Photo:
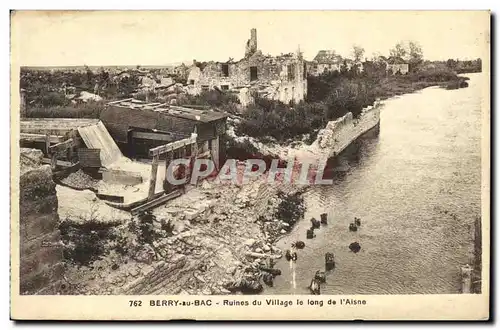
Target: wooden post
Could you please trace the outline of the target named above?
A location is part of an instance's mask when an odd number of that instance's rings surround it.
[[[184,146],[180,148],[179,155],[180,157],[178,158],[184,159],[186,156],[186,145],[184,145]]]
[[[464,265],[466,266],[461,267],[462,285],[462,293],[466,294],[471,293],[472,283],[472,269],[473,268],[468,265]]]
[[[209,145],[210,143],[211,156],[216,168],[216,170],[219,170],[219,166],[220,166],[219,162],[220,158],[219,153],[219,140],[218,135],[215,139],[211,140],[210,139]]]
[[[163,183],[165,193],[169,193],[171,189],[171,186],[169,182],[168,181],[168,175],[167,177],[168,172],[168,168],[173,158],[173,153],[174,152],[170,151],[166,153],[165,169],[165,173],[164,184]],[[168,190],[167,188],[168,186]]]
[[[158,167],[159,155],[154,155],[153,158],[152,163],[150,180],[149,187],[148,200],[152,199],[154,196],[156,185],[157,171]]]
[[[192,157],[194,157],[196,159],[198,152],[198,145],[196,140],[192,145],[191,149],[191,153]]]
[[[67,157],[69,162],[72,163],[73,161],[73,146],[72,146],[68,148],[67,153]]]
[[[51,168],[53,171],[56,170],[57,166],[57,154],[55,153],[54,152],[51,156]]]
[[[183,145],[185,146],[181,147],[179,154],[180,158],[179,156],[180,159],[185,159],[186,157],[186,145]],[[189,179],[189,167],[187,166],[185,166],[185,173],[186,179]],[[186,184],[182,186],[182,188],[184,191],[185,193],[185,186],[187,183],[186,181]]]
[[[45,139],[45,151],[48,158],[50,156],[49,151],[50,153],[50,135],[48,134],[46,134]]]
[[[196,141],[194,141],[191,148],[193,161],[193,167],[195,164],[197,159],[198,151],[198,142]],[[195,184],[196,187],[198,183],[198,179]]]

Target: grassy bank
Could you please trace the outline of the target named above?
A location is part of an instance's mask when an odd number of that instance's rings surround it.
[[[242,115],[244,119],[236,130],[239,135],[247,135],[259,139],[271,137],[278,142],[286,142],[290,140],[301,138],[305,134],[310,134],[309,140],[314,140],[318,130],[324,127],[328,121],[334,120],[343,116],[350,111],[355,118],[359,116],[363,108],[374,104],[376,99],[385,99],[398,95],[414,92],[432,86],[441,86],[447,88],[467,87],[462,82],[467,79],[457,76],[454,72],[445,70],[432,70],[418,73],[405,75],[385,76],[356,75],[333,73],[308,78],[308,94],[306,100],[295,105],[287,105],[280,102],[256,98],[254,105],[249,106],[248,110]]]

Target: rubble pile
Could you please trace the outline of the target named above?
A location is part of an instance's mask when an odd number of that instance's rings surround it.
[[[282,200],[277,194],[280,186],[263,184],[263,180],[257,179],[245,185],[223,185],[205,180],[200,185],[164,206],[153,210],[146,225],[141,225],[140,219],[135,218],[127,223],[116,226],[117,238],[107,244],[109,253],[90,265],[67,272],[68,279],[80,294],[240,294],[261,292],[266,285],[272,285],[272,280],[282,272],[274,267],[274,260],[282,257],[283,252],[274,245],[275,240],[289,231],[287,222],[274,217]]]
[[[72,173],[60,180],[63,184],[72,188],[80,190],[85,189],[96,189],[97,185],[100,182],[81,170]]]

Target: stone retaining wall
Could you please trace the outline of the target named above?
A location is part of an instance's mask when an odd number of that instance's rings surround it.
[[[20,294],[34,294],[39,293],[55,283],[62,277],[63,267],[62,262],[63,256],[61,247],[57,245],[60,239],[58,227],[59,218],[57,213],[58,203],[56,192],[56,185],[53,180],[50,165],[41,165],[43,155],[40,150],[30,149],[21,149],[20,203]]]

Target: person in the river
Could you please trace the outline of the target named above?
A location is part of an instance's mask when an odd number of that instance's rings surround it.
[[[334,254],[330,252],[327,252],[325,255],[325,268],[328,272],[328,270],[332,270],[335,266]]]
[[[325,283],[326,281],[326,277],[325,272],[324,272],[317,270],[315,274],[315,279],[319,281],[321,283]]]
[[[322,213],[320,216],[320,220],[321,224],[326,225],[327,223],[327,213]]]
[[[262,279],[265,284],[271,287],[273,286],[273,282],[274,278],[272,274],[265,272],[262,275]]]
[[[315,218],[311,218],[311,222],[312,226],[311,228],[316,229],[320,228],[320,221],[316,220]]]
[[[355,222],[356,226],[359,226],[357,227],[361,226],[361,219],[356,217],[354,219],[354,224]]]
[[[285,257],[287,261],[291,261],[289,260],[296,261],[297,259],[297,253],[294,251],[287,250],[285,253]]]
[[[302,241],[297,241],[293,243],[292,242],[292,247],[299,249],[303,249],[305,247],[305,243]]]
[[[354,242],[350,244],[349,247],[350,250],[355,253],[359,252],[361,248],[360,244],[358,242]]]
[[[349,228],[350,231],[357,231],[358,228],[357,227],[355,223],[350,223]]]
[[[312,294],[316,295],[320,295],[320,282],[315,278],[313,278],[310,284],[309,288]]]

